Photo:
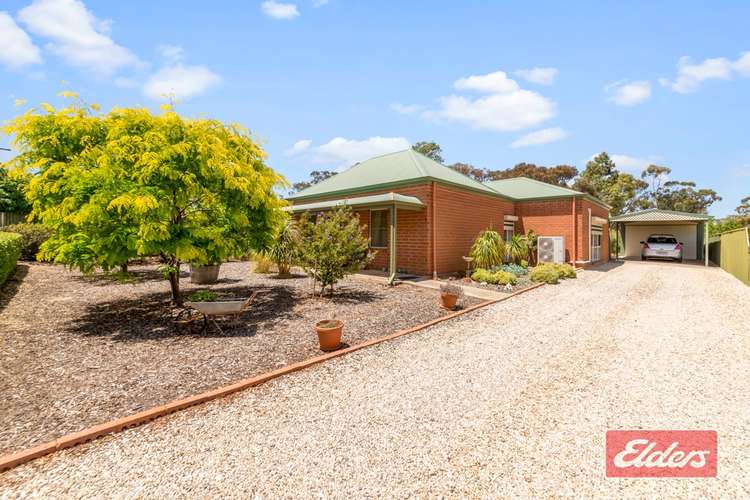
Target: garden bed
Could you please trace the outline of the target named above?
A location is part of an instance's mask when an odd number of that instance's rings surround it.
[[[252,290],[263,290],[238,325],[222,324],[223,334],[211,327],[206,331],[176,328],[171,322],[168,286],[154,266],[134,266],[127,281],[101,275],[86,277],[58,266],[30,263],[20,264],[16,277],[0,289],[0,335],[2,339],[0,393],[4,403],[0,410],[0,454],[16,451],[104,422],[321,354],[313,324],[334,314],[345,323],[343,341],[351,345],[423,323],[448,313],[438,306],[438,292],[402,285],[390,288],[370,278],[350,277],[340,283],[333,301],[310,296],[310,281],[304,276],[282,279],[251,273],[247,262],[223,264],[219,283],[209,286],[191,284],[183,273],[182,286],[186,299],[194,290],[209,290],[245,298]],[[465,307],[482,301],[467,296],[461,305]]]
[[[528,274],[527,274],[517,276],[517,284],[512,286],[512,288],[507,288],[503,285],[496,284],[484,283],[472,280],[462,280],[460,285],[469,286],[476,288],[491,290],[506,293],[513,293],[533,286],[535,283],[530,280]]]

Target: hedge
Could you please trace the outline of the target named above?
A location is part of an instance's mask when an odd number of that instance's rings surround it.
[[[14,233],[0,232],[0,285],[2,285],[10,276],[14,274],[17,262],[21,254],[22,243],[22,239],[21,235]]]
[[[541,263],[534,267],[529,274],[531,281],[538,282],[544,282],[550,284],[554,284],[558,283],[560,279],[575,278],[577,277],[574,267],[568,264],[550,263]]]
[[[3,230],[10,233],[16,233],[22,235],[22,241],[21,260],[35,261],[41,245],[52,235],[52,230],[41,224],[27,223],[19,223],[6,226]]]

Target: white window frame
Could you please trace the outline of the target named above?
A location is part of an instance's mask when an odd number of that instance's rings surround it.
[[[511,237],[516,234],[515,233],[515,224],[512,222],[507,222],[507,220],[504,224],[503,231],[503,239],[506,243],[511,238],[507,238],[507,232],[511,232]]]
[[[601,253],[603,238],[603,231],[601,227],[596,227],[592,226],[590,235],[591,241],[590,254],[590,261],[595,262],[601,260]],[[595,241],[598,236],[599,241],[599,245],[595,245]]]
[[[381,249],[388,249],[388,243],[389,233],[388,218],[390,209],[386,208],[381,209],[370,209],[370,219],[369,230],[370,244],[370,248]],[[385,244],[382,246],[375,246],[373,243],[373,236],[372,238],[374,224],[373,223],[373,218],[372,216],[373,212],[386,212],[386,219],[385,240]]]

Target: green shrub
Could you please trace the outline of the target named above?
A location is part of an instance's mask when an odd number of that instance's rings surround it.
[[[574,267],[569,264],[553,263],[542,263],[533,268],[529,275],[531,280],[537,282],[543,282],[551,284],[558,283],[560,279],[576,278],[577,276]]]
[[[515,274],[506,271],[501,270],[492,274],[496,284],[505,285],[509,284],[514,285],[518,282]]]
[[[575,269],[572,265],[568,264],[554,264],[556,268],[561,275],[562,278],[576,278],[577,276]]]
[[[521,260],[520,265],[522,267],[528,270],[529,264],[527,260]]]
[[[533,268],[529,274],[531,281],[536,282],[543,282],[549,284],[556,284],[559,282],[560,274],[554,267],[545,265],[539,265]]]
[[[501,270],[493,272],[485,269],[477,269],[472,275],[473,281],[482,282],[493,284],[507,285],[508,284],[514,285],[518,282],[514,274]]]
[[[363,235],[363,229],[359,224],[359,219],[349,207],[342,207],[338,209],[317,214],[303,213],[298,222],[301,239],[299,262],[305,270],[321,287],[321,294],[328,287],[332,296],[334,284],[347,275],[360,271],[371,261],[374,255],[369,251],[369,239]]]
[[[509,241],[505,241],[506,253],[512,262],[516,263],[523,259],[527,259],[530,251],[528,241],[524,235],[514,234]]]
[[[0,232],[0,286],[15,272],[16,264],[21,254],[22,246],[22,236],[16,233]]]
[[[476,269],[471,276],[472,280],[479,282],[483,282],[490,283],[492,279],[492,272],[486,269]]]
[[[41,224],[27,223],[20,223],[7,226],[2,230],[7,232],[16,233],[22,235],[22,241],[21,260],[27,260],[34,261],[41,245],[52,235],[53,231],[47,227]]]
[[[192,293],[189,300],[193,302],[214,302],[217,298],[217,294],[214,292],[206,290],[203,290]]]
[[[490,229],[487,229],[479,234],[472,246],[470,250],[470,256],[473,260],[473,264],[478,268],[483,269],[488,269],[494,266],[502,264],[505,252],[504,243],[499,233]]]

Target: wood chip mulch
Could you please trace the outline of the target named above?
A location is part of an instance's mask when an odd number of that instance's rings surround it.
[[[180,281],[185,298],[196,290],[209,290],[245,298],[252,290],[263,290],[250,309],[236,324],[221,323],[223,334],[213,327],[203,332],[174,326],[170,314],[168,284],[152,265],[131,267],[132,280],[125,282],[103,275],[86,277],[58,266],[35,263],[20,263],[15,277],[0,288],[0,455],[24,449],[91,426],[249,377],[321,354],[313,324],[334,314],[345,323],[343,341],[352,345],[435,319],[447,313],[438,307],[437,292],[404,285],[389,287],[370,278],[354,276],[344,280],[338,285],[333,301],[310,296],[310,280],[303,276],[286,279],[252,273],[246,261],[222,264],[219,283],[209,286],[191,284],[186,272]],[[461,305],[465,307],[481,301],[467,297]]]

